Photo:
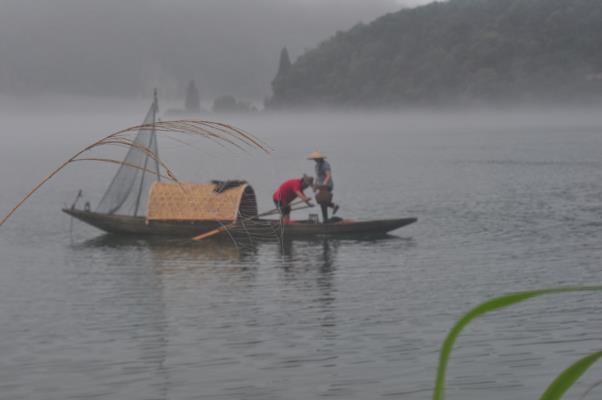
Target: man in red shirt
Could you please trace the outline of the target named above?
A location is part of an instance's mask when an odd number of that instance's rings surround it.
[[[311,199],[304,195],[303,190],[313,185],[313,177],[305,175],[299,179],[291,179],[284,182],[273,194],[273,200],[276,206],[280,210],[282,217],[282,222],[286,224],[290,223],[290,215],[291,209],[290,205],[293,200],[298,197],[302,199],[308,206],[313,207]]]

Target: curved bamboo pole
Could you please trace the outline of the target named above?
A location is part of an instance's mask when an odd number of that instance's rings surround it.
[[[162,121],[151,124],[144,124],[130,127],[113,133],[87,146],[65,161],[35,185],[33,189],[24,196],[0,221],[0,227],[41,187],[72,162],[81,161],[100,161],[123,164],[135,167],[126,163],[110,159],[96,158],[78,158],[84,153],[98,147],[106,145],[116,145],[136,148],[142,151],[149,157],[163,168],[167,178],[179,183],[175,175],[159,157],[151,150],[145,146],[135,143],[130,139],[126,137],[127,134],[140,131],[153,129],[158,133],[168,134],[172,133],[189,134],[200,136],[216,142],[221,145],[230,145],[244,151],[243,145],[260,150],[268,154],[272,151],[268,146],[252,135],[232,126],[218,122],[198,120],[178,120],[176,121]]]

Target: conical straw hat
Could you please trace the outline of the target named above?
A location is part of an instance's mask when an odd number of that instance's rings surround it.
[[[315,150],[308,155],[307,158],[311,160],[320,159],[324,159],[328,158],[319,151],[320,150]]]

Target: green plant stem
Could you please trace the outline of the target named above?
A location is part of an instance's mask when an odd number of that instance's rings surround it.
[[[580,287],[564,288],[544,289],[520,292],[506,295],[489,300],[477,306],[464,315],[452,328],[445,340],[440,351],[439,361],[436,380],[433,395],[433,400],[443,400],[444,396],[445,376],[448,362],[454,344],[461,331],[474,319],[489,312],[497,310],[522,302],[531,298],[547,294],[553,294],[573,292],[596,291],[602,291],[602,286],[593,286],[591,287]]]
[[[559,400],[568,390],[587,370],[593,364],[602,357],[602,351],[598,351],[598,352],[591,354],[580,359],[565,370],[552,382],[540,398],[540,400]]]

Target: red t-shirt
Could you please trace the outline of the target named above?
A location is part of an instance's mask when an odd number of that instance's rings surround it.
[[[294,200],[297,196],[296,192],[302,192],[301,186],[304,179],[292,179],[286,181],[274,192],[273,197],[273,201],[280,201],[283,207],[287,205]]]

